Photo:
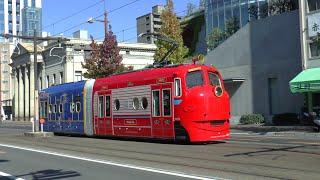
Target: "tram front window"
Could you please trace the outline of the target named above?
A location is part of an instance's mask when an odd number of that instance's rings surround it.
[[[221,84],[219,76],[215,73],[211,72],[208,73],[209,77],[210,85],[215,86],[220,86],[221,88]]]
[[[202,71],[198,70],[196,71],[188,72],[186,78],[187,87],[190,88],[203,85],[203,76]]]

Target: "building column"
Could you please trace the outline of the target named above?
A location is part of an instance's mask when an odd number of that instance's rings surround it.
[[[29,86],[30,92],[30,118],[34,118],[34,104],[35,98],[34,94],[35,90],[35,84],[34,69],[34,65],[33,60],[30,65],[29,74],[30,75],[29,78],[30,82]]]
[[[25,103],[25,121],[28,121],[30,117],[29,118],[30,114],[30,95],[29,82],[30,84],[29,79],[29,73],[28,66],[25,67],[24,76],[25,92],[25,101],[24,99]]]
[[[19,121],[23,120],[24,118],[24,109],[25,111],[24,106],[24,90],[23,75],[24,75],[23,71],[23,67],[21,65],[19,68]]]
[[[13,74],[14,72],[14,120],[18,120],[19,116],[19,87],[18,83],[19,77],[18,79],[19,75],[18,76],[19,72],[19,69],[15,68]]]

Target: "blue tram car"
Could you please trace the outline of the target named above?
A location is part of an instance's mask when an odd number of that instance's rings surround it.
[[[84,88],[86,81],[79,81],[81,82],[63,84],[55,86],[52,86],[44,90],[39,93],[40,107],[40,117],[45,119],[44,127],[44,131],[61,133],[65,133],[84,134]]]

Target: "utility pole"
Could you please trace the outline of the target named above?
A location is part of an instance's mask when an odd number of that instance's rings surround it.
[[[104,14],[104,22],[105,34],[105,38],[108,32],[108,24],[107,15],[107,11],[105,11]]]
[[[37,45],[42,42],[51,40],[59,42],[69,41],[70,39],[65,38],[61,37],[39,37],[37,36],[37,32],[38,31],[34,30],[34,35],[32,36],[23,36],[7,34],[1,34],[2,37],[8,38],[12,37],[21,39],[26,40],[33,40],[34,52],[33,59],[34,67],[34,83],[35,87],[34,94],[34,115],[33,119],[34,123],[34,128],[37,133],[39,130],[39,119],[38,114],[39,116],[38,105],[38,81],[38,74],[37,57],[38,53],[37,49]]]

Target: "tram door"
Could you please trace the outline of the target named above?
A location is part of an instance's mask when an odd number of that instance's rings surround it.
[[[173,84],[170,83],[166,84],[161,84],[155,85],[151,87],[152,91],[152,127],[153,137],[158,138],[173,138],[174,136],[174,131],[173,112],[173,108],[172,89],[172,85]]]
[[[94,119],[95,127],[95,131],[97,135],[112,135],[112,123],[111,100],[111,92],[109,91],[105,91],[107,92],[99,92],[98,95],[98,112],[96,117],[95,115],[95,121]]]

